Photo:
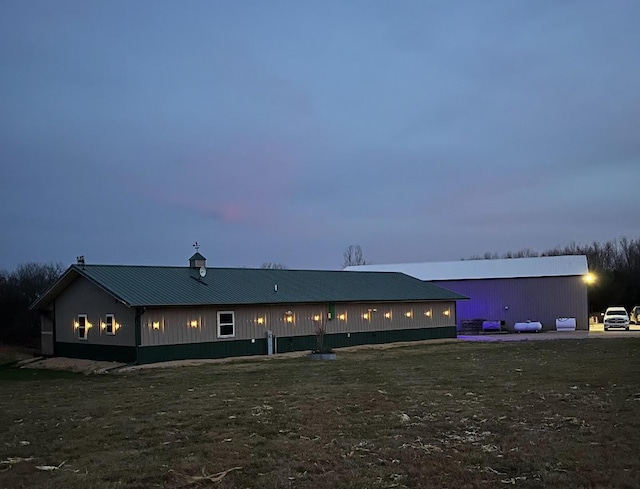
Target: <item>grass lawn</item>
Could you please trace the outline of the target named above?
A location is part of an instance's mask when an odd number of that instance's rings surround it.
[[[0,368],[0,488],[145,488],[149,487],[290,488],[360,488],[407,487],[640,488],[640,339],[626,338],[505,343],[426,343],[381,350],[339,351],[336,362],[311,362],[303,358],[250,359],[188,367],[150,369],[110,375],[88,375],[24,369]]]

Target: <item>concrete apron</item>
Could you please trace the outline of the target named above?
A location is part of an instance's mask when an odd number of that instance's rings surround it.
[[[535,333],[507,333],[491,334],[467,335],[459,335],[457,339],[465,341],[490,342],[537,341],[551,340],[576,339],[589,339],[626,338],[640,338],[640,330],[633,330],[629,331],[621,330],[611,330],[607,331],[546,331]]]

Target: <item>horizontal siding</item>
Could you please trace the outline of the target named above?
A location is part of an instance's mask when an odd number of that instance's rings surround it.
[[[243,307],[148,308],[141,318],[141,346],[153,346],[263,339],[270,330],[278,337],[290,337],[314,335],[316,326],[315,317],[326,318],[329,309],[329,305],[279,305]],[[328,334],[341,333],[357,333],[386,330],[390,331],[423,328],[439,328],[456,324],[456,308],[454,302],[413,302],[409,303],[345,304],[336,304],[331,309],[335,309],[335,318],[326,322],[326,330]],[[235,319],[235,336],[231,338],[218,338],[217,311],[233,311]],[[292,322],[286,320],[288,310],[291,312]]]
[[[563,317],[575,317],[577,329],[588,330],[588,315],[587,286],[581,277],[545,277],[539,278],[497,279],[448,281],[437,281],[433,283],[470,297],[470,300],[458,302],[458,324],[467,319],[503,320],[508,329],[512,329],[515,323],[529,320],[541,322],[544,330],[554,330],[556,318]]]
[[[118,301],[112,296],[84,278],[78,278],[67,287],[55,300],[55,325],[56,341],[67,343],[94,344],[117,346],[135,346],[135,311]],[[92,326],[87,333],[87,340],[79,340],[74,324],[79,314],[86,314],[88,321]],[[99,325],[104,321],[107,314],[114,314],[116,321],[120,326],[115,335],[108,335]]]

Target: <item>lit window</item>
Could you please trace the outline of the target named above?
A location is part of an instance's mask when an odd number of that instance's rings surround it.
[[[218,327],[218,337],[235,337],[234,312],[232,311],[220,311],[217,313]]]
[[[105,320],[105,331],[107,335],[114,335],[115,333],[115,322],[114,315],[112,314],[107,314]]]
[[[87,338],[87,318],[86,314],[82,314],[77,317],[79,318],[78,319],[76,325],[78,333],[78,338],[82,340],[86,340]]]

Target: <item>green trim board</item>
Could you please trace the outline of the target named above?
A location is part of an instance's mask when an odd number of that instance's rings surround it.
[[[158,346],[138,347],[138,363],[142,364],[176,360],[197,359],[210,359],[258,355],[266,355],[267,351],[267,339],[256,339],[255,342],[248,340],[231,340],[211,342],[191,343]]]
[[[137,348],[137,363],[142,364],[175,360],[196,359],[210,359],[260,355],[267,355],[267,339],[254,340],[235,340],[142,347]],[[456,338],[456,326],[397,330],[367,332],[326,334],[325,343],[330,349],[368,344],[377,344],[447,338]],[[56,342],[55,351],[56,356],[128,363],[136,363],[136,347]],[[316,337],[312,335],[300,336],[277,337],[276,353],[283,353],[297,351],[313,350],[316,346]]]
[[[329,348],[337,348],[370,344],[382,344],[398,342],[405,342],[457,337],[456,326],[445,326],[447,327],[409,329],[366,332],[349,332],[333,334],[327,334],[325,337],[325,345]],[[281,353],[306,350],[312,350],[316,348],[316,339],[315,335],[309,335],[305,336],[277,337],[277,352]]]
[[[142,364],[174,360],[195,359],[209,359],[259,355],[266,355],[267,349],[267,339],[256,339],[255,341],[249,340],[235,340],[142,347],[138,347],[138,363]],[[336,348],[369,344],[376,344],[446,338],[456,338],[456,325],[447,327],[394,330],[359,333],[348,333],[328,334],[324,337],[326,345],[331,348]],[[316,346],[316,338],[314,334],[304,336],[276,337],[276,352],[281,353],[297,351],[313,350]]]
[[[122,346],[106,345],[79,343],[55,342],[55,356],[63,357],[87,359],[101,361],[109,361],[125,363],[134,363],[136,360],[136,348],[132,346]]]

